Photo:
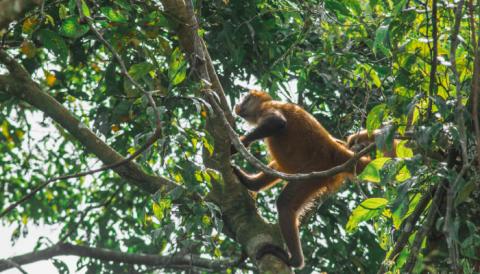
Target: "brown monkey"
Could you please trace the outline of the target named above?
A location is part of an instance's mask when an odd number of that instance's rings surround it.
[[[305,173],[326,170],[344,163],[354,155],[346,146],[330,135],[327,131],[314,117],[297,105],[273,100],[268,94],[262,91],[252,90],[235,106],[235,113],[256,127],[246,135],[241,137],[242,142],[247,146],[254,141],[265,138],[271,158],[270,167],[286,173]],[[301,216],[313,201],[323,195],[334,192],[341,186],[346,176],[350,176],[354,172],[352,167],[352,171],[341,173],[331,177],[286,184],[277,201],[277,206],[281,231],[291,256],[287,256],[276,247],[266,247],[261,249],[257,255],[257,259],[267,253],[273,253],[283,259],[291,266],[300,268],[304,267],[304,258],[300,241],[298,228]],[[267,175],[262,172],[254,175],[247,174],[236,166],[234,170],[242,183],[251,191],[258,191],[269,188],[280,180]],[[370,162],[368,158],[362,157],[357,164],[356,171],[360,172]]]

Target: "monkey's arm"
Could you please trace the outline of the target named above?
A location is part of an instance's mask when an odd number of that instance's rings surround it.
[[[245,143],[249,144],[254,141],[275,135],[281,132],[285,129],[287,125],[287,121],[285,117],[281,113],[277,112],[272,112],[266,115],[260,119],[258,125],[251,131],[245,135],[244,142]]]
[[[281,113],[277,112],[272,112],[265,115],[264,117],[260,118],[258,125],[251,131],[244,136],[240,137],[240,139],[245,146],[247,147],[253,142],[257,140],[272,136],[281,132],[285,129],[287,125],[287,121],[285,117]],[[237,152],[237,151],[232,145],[231,152],[233,154]]]

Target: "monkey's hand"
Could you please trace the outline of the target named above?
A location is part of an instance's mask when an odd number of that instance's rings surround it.
[[[282,260],[285,264],[290,266],[290,257],[288,253],[283,249],[282,248],[275,245],[269,244],[262,246],[257,252],[256,256],[256,260],[260,260],[264,255],[270,254]]]
[[[241,135],[240,140],[246,148],[247,147],[250,145],[250,142],[247,141],[246,136],[242,136]],[[231,146],[230,152],[231,150],[231,155],[233,155],[237,153],[238,152],[236,148],[235,148],[233,144]]]

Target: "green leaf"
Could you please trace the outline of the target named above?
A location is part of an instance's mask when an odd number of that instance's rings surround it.
[[[387,39],[389,27],[390,26],[391,18],[386,18],[382,23],[376,31],[373,46],[373,50],[375,54],[377,54],[377,50],[381,50],[384,55],[390,56],[390,51],[388,48],[388,39]]]
[[[360,223],[371,219],[380,215],[383,211],[389,200],[382,198],[369,198],[364,201],[358,206],[352,212],[347,223],[346,228],[347,232],[354,232],[358,227]]]
[[[407,140],[403,140],[399,142],[396,147],[396,151],[397,157],[402,158],[409,158],[413,157],[413,150],[407,147],[406,145],[408,141]]]
[[[186,63],[183,57],[183,55],[180,49],[179,48],[175,48],[175,49],[172,53],[170,60],[168,74],[169,79],[172,85],[177,85],[184,81],[186,78]]]
[[[346,16],[350,16],[350,12],[346,6],[341,2],[334,0],[326,0],[325,2],[325,6],[327,9],[343,15]]]
[[[379,128],[381,126],[386,108],[386,104],[380,104],[376,106],[369,112],[369,113],[367,117],[366,125],[368,133],[372,134],[374,130]]]
[[[143,62],[141,63],[135,64],[131,66],[129,70],[129,74],[136,80],[138,80],[149,74],[149,72],[153,70],[154,68],[155,67],[151,64],[147,62]]]
[[[84,16],[90,17],[91,15],[88,5],[86,4],[84,0],[81,0],[81,6],[82,12]]]
[[[159,204],[157,203],[153,203],[153,211],[156,218],[160,221],[163,219],[164,215],[163,210]]]
[[[370,69],[369,74],[374,84],[379,88],[381,87],[381,83],[380,79],[376,70],[372,69]]]
[[[75,39],[80,37],[87,33],[89,29],[88,25],[85,25],[79,24],[78,17],[75,16],[67,19],[62,22],[62,24],[60,28],[60,34],[69,38],[71,38]]]
[[[43,29],[38,32],[39,36],[39,38],[41,42],[45,48],[51,51],[58,57],[60,61],[64,63],[67,61],[68,53],[68,49],[66,44],[64,40],[61,36],[54,32],[46,29]]]
[[[385,157],[381,158],[379,158],[374,160],[369,163],[358,177],[359,179],[376,183],[378,183],[381,181],[380,172],[385,163],[391,160],[391,158]]]
[[[122,23],[127,22],[128,18],[126,14],[125,16],[120,10],[114,9],[111,7],[102,7],[100,10],[110,21],[118,23]]]
[[[411,178],[411,174],[406,165],[404,165],[398,172],[396,176],[395,175],[395,180],[399,182],[403,182]]]

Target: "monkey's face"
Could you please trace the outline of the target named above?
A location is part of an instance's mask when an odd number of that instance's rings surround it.
[[[235,104],[234,110],[236,114],[244,119],[251,124],[255,124],[257,121],[258,115],[261,109],[261,104],[266,101],[271,100],[270,96],[264,92],[252,90],[242,98],[239,103]]]

